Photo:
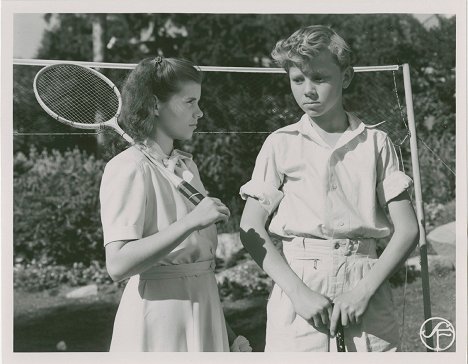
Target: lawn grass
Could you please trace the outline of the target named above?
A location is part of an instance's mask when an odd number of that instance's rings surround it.
[[[74,300],[63,298],[66,287],[59,291],[48,291],[33,293],[17,291],[14,295],[14,352],[51,352],[56,351],[57,342],[64,341],[69,352],[95,352],[108,351],[114,318],[121,292],[105,290],[101,291],[97,296]],[[266,296],[256,296],[236,301],[224,301],[226,319],[236,332],[245,336],[249,339],[255,351],[263,351],[265,338]],[[419,337],[419,329],[424,319],[423,313],[421,281],[419,279],[407,285],[406,291],[405,320],[403,331],[403,351],[426,351]],[[455,272],[447,272],[443,274],[430,274],[432,316],[444,317],[455,325]],[[403,300],[403,287],[398,287],[393,290],[395,301],[398,308],[398,316],[402,320]],[[454,345],[447,351],[455,351]]]

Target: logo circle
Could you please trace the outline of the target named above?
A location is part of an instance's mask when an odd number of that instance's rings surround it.
[[[425,347],[434,351],[444,351],[451,347],[455,340],[455,329],[453,325],[447,320],[443,318],[437,317],[433,317],[424,321],[420,328],[420,336],[421,340]],[[426,333],[425,325],[431,321],[432,327],[432,332]],[[431,347],[426,341],[426,339],[431,339],[432,338],[434,347]]]

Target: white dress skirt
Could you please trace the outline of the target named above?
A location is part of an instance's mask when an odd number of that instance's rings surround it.
[[[174,266],[160,267],[144,274],[140,277],[135,276],[130,279],[125,289],[116,315],[110,351],[115,352],[130,352],[134,351],[145,352],[224,352],[229,350],[226,328],[215,277],[212,270],[212,261],[203,262]]]

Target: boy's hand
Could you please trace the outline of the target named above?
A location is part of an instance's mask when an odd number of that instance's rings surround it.
[[[341,323],[343,327],[345,327],[351,324],[360,324],[362,316],[366,310],[371,296],[364,284],[359,284],[350,291],[342,294],[336,297],[333,302],[334,304],[333,310],[330,321],[330,334],[333,338],[335,335],[338,322],[341,317]]]
[[[296,313],[302,317],[320,331],[328,331],[329,319],[332,313],[332,301],[325,296],[313,291],[303,284],[296,292],[291,299]]]

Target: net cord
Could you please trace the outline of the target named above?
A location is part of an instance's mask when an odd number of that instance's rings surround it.
[[[92,68],[130,69],[133,69],[138,65],[134,63],[120,63],[98,62],[77,61],[57,60],[31,59],[27,59],[13,58],[13,65],[45,66],[59,63],[68,64],[76,64]],[[230,67],[208,66],[196,66],[200,71],[207,72],[228,72],[251,73],[287,73],[283,68],[261,67]],[[365,72],[388,71],[395,71],[399,70],[401,66],[397,65],[385,65],[381,66],[359,66],[353,67],[354,72]]]

